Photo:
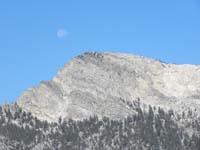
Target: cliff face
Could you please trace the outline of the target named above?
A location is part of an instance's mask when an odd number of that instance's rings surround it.
[[[76,119],[82,119],[95,114],[100,117],[107,116],[114,119],[123,118],[123,117],[133,113],[133,109],[129,109],[127,102],[137,101],[139,99],[142,104],[162,107],[165,109],[173,109],[177,112],[181,112],[190,109],[196,109],[197,115],[200,108],[200,66],[190,65],[182,65],[168,64],[152,59],[128,54],[112,53],[101,53],[91,52],[78,56],[65,65],[63,69],[59,71],[52,81],[42,82],[39,86],[31,88],[24,92],[17,101],[18,105],[25,110],[29,111],[40,119],[52,121],[58,121],[59,116]]]

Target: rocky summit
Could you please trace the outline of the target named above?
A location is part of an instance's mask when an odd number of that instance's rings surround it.
[[[192,110],[198,114],[200,110],[200,66],[196,65],[183,65],[169,64],[149,58],[128,54],[114,53],[106,52],[102,53],[94,52],[89,52],[78,56],[73,59],[62,68],[54,78],[50,81],[41,82],[38,86],[30,88],[21,95],[17,101],[17,104],[25,110],[29,111],[40,119],[51,121],[57,121],[60,116],[64,118],[83,119],[95,115],[99,117],[107,116],[113,119],[119,119],[134,113],[134,110],[129,108],[127,104],[138,101],[145,106],[151,105],[156,107],[160,107],[167,110],[172,109],[177,113],[181,113],[186,110]]]

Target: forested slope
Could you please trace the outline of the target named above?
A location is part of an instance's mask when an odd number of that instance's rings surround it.
[[[4,106],[0,107],[0,149],[5,150],[81,150],[134,150],[132,149],[141,150],[200,150],[200,119],[196,119],[189,123],[181,125],[181,121],[187,123],[187,119],[193,112],[184,112],[181,116],[174,114],[173,110],[166,112],[162,109],[149,106],[145,111],[138,100],[137,104],[128,102],[127,105],[130,109],[134,109],[135,113],[123,119],[115,120],[110,119],[107,117],[99,118],[96,116],[91,116],[90,118],[82,120],[64,120],[60,117],[57,122],[49,123],[46,121],[41,121],[31,115],[31,113],[24,112],[17,104]]]

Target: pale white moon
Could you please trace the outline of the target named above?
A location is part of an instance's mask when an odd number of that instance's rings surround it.
[[[67,35],[67,31],[64,29],[59,29],[57,32],[57,36],[58,38],[62,38],[66,36]]]

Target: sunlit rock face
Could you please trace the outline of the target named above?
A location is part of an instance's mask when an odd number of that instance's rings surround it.
[[[162,107],[165,109],[172,109],[177,112],[181,112],[190,109],[196,110],[197,115],[200,108],[200,66],[192,65],[182,65],[168,64],[152,59],[129,54],[113,53],[104,53],[90,52],[76,57],[64,66],[52,80],[53,81],[42,82],[39,86],[30,88],[21,95],[17,101],[18,105],[22,107],[24,110],[31,111],[33,115],[37,116],[39,119],[51,121],[57,121],[60,116],[64,118],[83,119],[95,114],[100,117],[105,116],[115,119],[122,118],[130,114],[134,113],[134,110],[129,108],[127,104],[128,101],[132,102],[140,99],[140,103],[147,105],[152,105],[158,107]]]

